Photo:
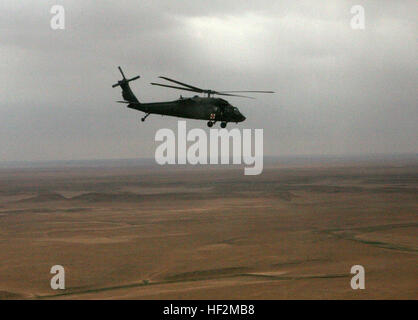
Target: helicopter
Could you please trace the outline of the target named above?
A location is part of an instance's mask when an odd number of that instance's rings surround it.
[[[165,115],[184,118],[194,119],[207,120],[207,126],[211,127],[217,122],[221,123],[221,128],[225,128],[228,122],[233,122],[237,123],[245,121],[246,117],[236,107],[232,106],[229,102],[222,98],[214,97],[215,95],[222,96],[241,97],[255,99],[252,97],[234,94],[237,93],[275,93],[271,91],[217,91],[209,89],[203,89],[163,76],[158,77],[179,86],[151,82],[151,85],[165,87],[198,93],[206,94],[206,97],[196,96],[184,98],[181,95],[179,99],[172,101],[145,103],[140,102],[130,88],[129,83],[140,78],[139,76],[128,79],[125,76],[120,66],[118,68],[123,78],[111,86],[114,88],[120,86],[122,90],[123,101],[116,102],[127,104],[128,108],[144,112],[146,114],[140,119],[143,123],[149,115],[154,114]]]

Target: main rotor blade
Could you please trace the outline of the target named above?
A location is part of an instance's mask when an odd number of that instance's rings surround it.
[[[155,85],[177,89],[189,91],[201,93],[206,93],[209,95],[213,94],[218,95],[231,96],[255,99],[254,97],[232,94],[233,93],[241,93],[239,92],[246,93],[244,92],[253,93],[275,93],[272,91],[259,91],[255,90],[247,91],[218,91],[203,89],[172,79],[163,76],[159,76],[159,78],[164,79],[171,82],[187,87],[187,88],[168,85],[161,84],[157,83],[152,83],[150,84]]]
[[[241,97],[246,98],[255,99],[254,97],[239,95],[231,94],[220,92],[214,92],[211,94],[219,95],[228,96]]]
[[[118,66],[118,68],[123,77],[124,80],[125,78],[125,76],[120,66]]]
[[[165,79],[165,80],[182,85],[195,90],[197,92],[203,92],[206,91],[200,88],[196,87],[180,82],[176,80],[171,79],[163,76],[159,76],[159,78]]]
[[[188,91],[196,92],[201,93],[201,91],[197,91],[193,89],[186,88],[174,86],[162,84],[156,83],[150,83],[151,85],[155,85],[165,87],[177,89]]]
[[[239,92],[244,93],[276,93],[273,91],[261,91],[255,90],[257,91],[219,91],[222,93],[241,93]]]
[[[200,93],[200,91],[195,91],[197,90],[186,88],[180,87],[168,85],[156,83],[149,83],[152,85],[160,86],[165,87],[177,89],[194,92],[196,92]],[[246,98],[255,99],[254,97],[245,96],[226,93],[214,91],[211,91],[211,94],[227,96],[231,96],[240,97]],[[206,92],[206,90],[203,90],[203,92]]]

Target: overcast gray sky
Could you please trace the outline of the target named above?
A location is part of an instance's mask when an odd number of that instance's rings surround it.
[[[120,99],[120,90],[110,88],[120,77],[117,66],[121,65],[128,76],[141,75],[141,79],[132,83],[132,88],[140,100],[148,102],[175,99],[185,92],[150,86],[150,82],[163,75],[203,87],[218,90],[275,90],[276,95],[259,95],[257,100],[235,98],[227,99],[247,117],[247,121],[238,125],[230,124],[227,128],[264,128],[264,155],[411,153],[418,153],[417,58],[417,26],[418,6],[416,1],[261,1],[146,1],[27,1],[3,0],[0,4],[0,161],[120,158],[153,157],[156,145],[153,139],[158,128],[176,128],[178,119],[151,115],[144,124],[139,121],[142,114],[114,102]],[[53,31],[50,27],[50,7],[60,3],[65,7],[66,29]],[[351,6],[361,4],[365,10],[365,30],[354,30],[350,28]],[[206,129],[206,121],[187,120],[188,128],[200,127]]]

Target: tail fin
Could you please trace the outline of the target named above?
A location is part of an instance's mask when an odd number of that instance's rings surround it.
[[[120,66],[118,68],[122,75],[123,79],[118,81],[116,84],[112,85],[113,88],[120,86],[122,89],[122,95],[125,100],[129,102],[138,103],[139,103],[139,101],[134,94],[131,89],[128,82],[136,80],[140,78],[140,76],[137,76],[127,80]]]

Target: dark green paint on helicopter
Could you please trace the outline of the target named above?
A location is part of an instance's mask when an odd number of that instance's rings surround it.
[[[217,121],[221,122],[221,127],[225,129],[227,122],[233,122],[237,123],[242,122],[246,119],[238,109],[222,98],[211,97],[211,95],[218,95],[233,96],[251,98],[250,97],[233,94],[231,92],[246,92],[269,93],[274,93],[271,91],[218,91],[201,89],[175,80],[164,77],[159,78],[182,85],[183,87],[154,83],[151,84],[165,87],[201,93],[206,93],[208,97],[202,97],[196,96],[188,98],[181,97],[177,100],[163,102],[141,103],[132,91],[128,82],[141,78],[138,76],[127,80],[120,66],[119,68],[123,78],[111,87],[121,86],[122,90],[122,95],[125,101],[118,101],[118,102],[127,104],[127,107],[133,109],[144,112],[146,115],[140,120],[144,121],[151,114],[155,114],[171,116],[191,119],[208,120],[207,126],[212,127]]]

